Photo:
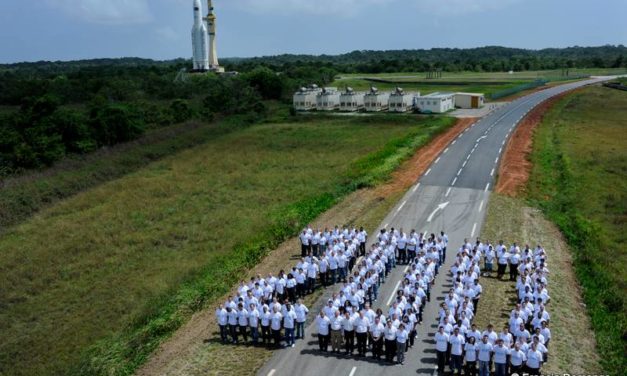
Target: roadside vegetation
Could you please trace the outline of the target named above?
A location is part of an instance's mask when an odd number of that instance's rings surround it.
[[[30,219],[7,230],[0,239],[0,299],[3,303],[0,320],[4,340],[0,346],[0,372],[7,375],[56,374],[131,374],[160,342],[182,324],[192,313],[221,296],[237,281],[241,273],[257,263],[265,254],[351,191],[380,182],[417,148],[454,123],[450,118],[395,117],[379,116],[368,118],[345,118],[303,117],[299,123],[261,124],[220,136],[51,206]]]
[[[532,157],[533,167],[528,187],[528,197],[531,203],[539,207],[561,230],[573,251],[575,272],[583,288],[583,296],[595,330],[603,371],[615,374],[625,374],[627,370],[627,316],[626,297],[627,233],[626,229],[627,209],[627,181],[625,177],[627,170],[627,94],[621,91],[600,87],[591,87],[569,95],[554,106],[547,114],[535,133]]]

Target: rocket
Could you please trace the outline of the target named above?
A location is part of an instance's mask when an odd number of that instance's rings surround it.
[[[207,27],[203,19],[200,0],[193,0],[194,14],[194,24],[192,29],[193,65],[193,71],[209,71],[209,56],[208,32]]]

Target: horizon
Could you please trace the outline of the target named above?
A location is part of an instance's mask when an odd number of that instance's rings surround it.
[[[335,55],[364,50],[373,51],[448,48],[466,49],[481,46],[516,46],[508,48],[535,49],[581,46],[627,45],[627,32],[620,14],[627,14],[627,2],[616,0],[601,0],[599,5],[585,8],[566,0],[555,0],[549,3],[539,0],[337,0],[319,0],[314,3],[308,0],[214,0],[218,21],[218,51],[220,58],[245,58],[284,55]],[[136,57],[160,61],[191,58],[192,0],[45,0],[33,6],[31,2],[9,0],[0,5],[0,43],[5,47],[0,52],[0,64],[45,61],[69,61],[110,58]]]

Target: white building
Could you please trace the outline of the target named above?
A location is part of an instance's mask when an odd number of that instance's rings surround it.
[[[340,92],[335,88],[328,87],[323,89],[317,94],[316,101],[316,109],[319,111],[332,111],[340,108]]]
[[[460,92],[455,94],[454,103],[455,101],[455,107],[465,109],[469,109],[480,108],[484,106],[485,99],[485,95],[481,93],[464,93]]]
[[[385,92],[381,92],[375,87],[371,87],[370,91],[364,95],[364,104],[366,112],[378,112],[387,110],[389,106],[389,100],[390,94]]]
[[[395,91],[390,95],[389,100],[389,112],[406,112],[413,111],[414,107],[414,97],[419,96],[421,93],[410,93],[404,92],[403,88],[397,87]]]
[[[295,110],[300,111],[307,111],[312,110],[316,108],[317,100],[317,96],[322,90],[315,84],[308,87],[302,87],[294,94],[293,99],[293,105]]]
[[[364,92],[355,92],[351,87],[347,87],[346,91],[340,95],[340,111],[349,112],[353,112],[358,111],[364,108]]]
[[[418,110],[422,113],[443,113],[448,111],[454,109],[454,93],[442,93],[436,92],[425,96],[417,96],[415,99],[415,105]]]

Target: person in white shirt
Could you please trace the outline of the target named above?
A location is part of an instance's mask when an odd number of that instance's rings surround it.
[[[261,312],[260,316],[261,326],[262,340],[264,345],[269,346],[271,342],[271,326],[270,328],[271,323],[272,313],[269,309],[267,305],[264,305]]]
[[[308,293],[312,293],[315,291],[316,287],[316,279],[318,275],[319,269],[318,265],[314,262],[312,262],[308,265],[307,272],[307,287]]]
[[[388,318],[387,324],[383,332],[385,340],[385,357],[387,362],[392,362],[396,352],[396,337],[398,329],[393,325],[391,320]]]
[[[299,237],[300,238],[301,246],[301,257],[305,257],[309,254],[311,237],[307,232],[307,229],[303,229],[303,230]]]
[[[397,362],[402,365],[404,364],[405,355],[408,337],[409,337],[409,333],[407,329],[403,323],[401,323],[396,333],[396,348]]]
[[[478,353],[479,371],[479,376],[489,376],[490,370],[490,364],[493,348],[492,344],[488,341],[488,335],[483,335],[482,340],[477,346]]]
[[[275,346],[277,348],[281,348],[281,331],[283,320],[283,316],[280,311],[278,307],[275,306],[271,318],[271,328]]]
[[[297,318],[295,311],[289,302],[285,306],[285,311],[283,314],[283,318],[284,336],[286,341],[286,345],[289,346],[294,347],[294,338],[295,322]]]
[[[367,340],[368,330],[370,323],[367,317],[365,317],[364,311],[360,311],[358,316],[355,319],[353,324],[354,324],[356,335],[357,340],[357,344],[358,356],[365,356],[366,352]]]
[[[476,339],[474,336],[470,336],[464,346],[465,362],[465,375],[470,376],[476,376],[477,372],[477,352]]]
[[[325,315],[324,311],[320,311],[319,315],[316,319],[316,325],[318,333],[318,342],[320,351],[327,352],[329,343],[330,323],[330,319]]]
[[[294,306],[294,310],[296,314],[296,336],[295,334],[296,339],[304,339],[304,323],[305,325],[307,315],[309,312],[308,308],[302,303],[302,299],[298,299],[297,303]]]
[[[259,326],[259,322],[260,314],[255,303],[251,303],[249,307],[248,314],[248,322],[250,327],[250,331],[253,345],[255,346],[258,344],[259,332],[258,328]]]
[[[526,365],[528,373],[533,376],[540,375],[540,370],[542,366],[543,356],[542,352],[538,350],[536,344],[532,343],[526,355],[527,356]]]
[[[248,311],[244,308],[243,303],[238,303],[237,319],[239,327],[239,333],[243,338],[244,342],[248,342],[248,335],[247,331],[248,325]]]
[[[438,371],[439,373],[443,373],[445,368],[446,360],[446,356],[448,349],[449,339],[449,335],[445,333],[443,325],[439,325],[439,329],[434,338],[436,342],[436,348]]]
[[[333,316],[330,321],[330,337],[332,352],[335,353],[339,353],[342,347],[342,324],[343,318],[339,310],[336,310]]]
[[[216,310],[216,317],[220,330],[220,335],[222,343],[225,344],[228,342],[228,313],[226,309],[222,303]]]
[[[462,369],[463,349],[465,342],[465,338],[460,334],[459,330],[460,329],[456,327],[453,332],[449,339],[451,359],[450,365],[451,371],[453,374],[457,371],[457,375],[461,375]]]
[[[520,349],[520,345],[517,341],[511,351],[510,356],[510,375],[515,373],[520,375],[522,373],[522,369],[523,365],[526,361],[526,356],[525,352]]]
[[[509,349],[503,345],[503,339],[498,339],[496,346],[493,347],[494,358],[495,368],[495,376],[506,376],[507,368],[507,358],[509,354]]]
[[[344,336],[345,350],[347,355],[352,355],[355,347],[355,338],[354,319],[351,314],[348,310],[344,312],[344,317],[342,321],[342,328],[344,332]]]
[[[369,329],[371,337],[372,348],[373,358],[376,359],[380,359],[383,354],[383,338],[385,326],[381,321],[381,316],[377,316],[374,318],[374,322]]]

